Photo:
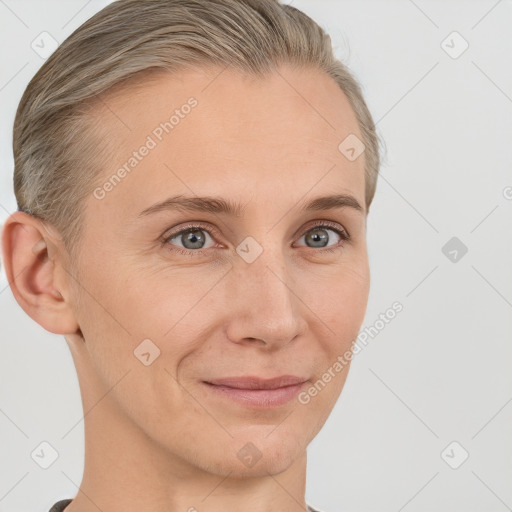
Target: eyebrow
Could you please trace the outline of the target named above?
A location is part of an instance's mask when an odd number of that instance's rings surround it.
[[[143,217],[160,211],[171,210],[223,214],[236,217],[241,217],[245,211],[245,205],[227,200],[223,198],[207,196],[203,197],[189,197],[181,195],[177,195],[168,198],[160,202],[154,204],[140,212],[139,217]],[[364,212],[363,208],[354,196],[346,194],[335,194],[326,196],[318,197],[308,202],[303,204],[299,211],[301,213],[312,211],[321,211],[342,208],[350,208],[360,212]]]

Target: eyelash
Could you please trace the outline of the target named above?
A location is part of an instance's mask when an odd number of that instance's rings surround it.
[[[189,231],[199,230],[203,230],[207,232],[211,238],[218,234],[218,230],[207,227],[201,224],[190,224],[179,230],[164,237],[164,238],[161,244],[171,246],[171,251],[187,256],[201,256],[205,254],[203,253],[213,248],[190,250],[184,249],[173,245],[169,243],[172,239]],[[340,236],[341,240],[339,243],[331,247],[323,248],[319,248],[317,251],[324,253],[331,253],[340,249],[344,246],[344,242],[350,241],[350,236],[346,230],[338,228],[338,224],[327,221],[321,221],[311,226],[301,234],[300,238],[314,229],[320,227],[335,231]],[[308,249],[316,249],[311,247]]]

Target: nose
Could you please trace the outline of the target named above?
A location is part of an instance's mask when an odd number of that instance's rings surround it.
[[[231,315],[230,313],[227,329],[227,336],[232,342],[240,344],[258,344],[267,350],[276,350],[285,346],[306,331],[307,323],[303,315],[305,306],[294,287],[290,274],[280,258],[275,258],[267,253],[265,257],[261,256],[254,262],[250,264],[243,262],[239,265],[234,266],[229,285],[232,291],[229,296]]]

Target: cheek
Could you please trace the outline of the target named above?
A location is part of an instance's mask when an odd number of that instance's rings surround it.
[[[352,359],[352,344],[356,339],[365,316],[369,291],[369,271],[366,258],[362,257],[357,264],[340,266],[339,271],[329,279],[317,280],[317,284],[323,283],[323,287],[314,287],[315,293],[310,293],[306,301],[317,318],[316,330],[317,334],[316,339],[322,350],[322,359],[315,366],[315,379],[299,398],[299,402],[304,409],[304,414],[316,419],[311,425],[313,429],[310,433],[311,439],[316,435],[330,414],[346,382]]]
[[[103,261],[101,265],[95,266],[92,261],[87,270],[87,293],[82,293],[89,317],[101,326],[100,335],[103,329],[112,332],[119,332],[123,338],[129,337],[133,343],[148,338],[161,341],[168,338],[185,323],[196,305],[215,283],[215,277],[204,272],[200,274],[190,269],[172,268],[167,264],[156,268],[149,266],[141,268],[128,259],[123,259],[122,254],[118,257]]]
[[[362,254],[360,259],[354,262],[341,264],[335,272],[331,272],[315,279],[315,287],[310,284],[307,302],[311,309],[329,329],[328,336],[332,349],[347,345],[356,338],[365,316],[369,292],[370,278],[367,260]]]
[[[186,409],[191,416],[201,416],[198,407],[181,389],[175,379],[179,365],[193,351],[200,337],[185,312],[193,306],[195,294],[188,294],[186,301],[177,294],[171,293],[164,282],[159,288],[144,278],[125,280],[119,271],[115,277],[97,274],[87,282],[89,294],[82,291],[79,322],[85,339],[88,360],[84,362],[91,378],[97,380],[101,390],[95,400],[99,400],[105,393],[136,423],[156,432],[162,420],[161,410],[172,411]]]
[[[177,325],[191,305],[189,299],[193,299],[188,293],[185,301],[180,290],[170,286],[169,280],[150,279],[148,275],[123,266],[121,259],[111,259],[103,258],[101,266],[93,258],[83,267],[81,283],[77,288],[76,316],[84,337],[91,362],[99,376],[108,384],[112,385],[127,371],[146,367],[143,362],[144,358],[141,354],[149,352],[151,361],[165,360],[170,372],[174,374],[173,362],[181,358],[181,352],[188,348],[176,343],[172,343],[173,326]]]

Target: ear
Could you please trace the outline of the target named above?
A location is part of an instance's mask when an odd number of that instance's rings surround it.
[[[25,312],[36,322],[49,332],[66,335],[80,331],[71,304],[71,290],[68,273],[63,266],[67,253],[60,239],[51,235],[44,224],[38,219],[24,212],[17,211],[4,222],[2,234],[2,256],[9,285],[16,300]]]

